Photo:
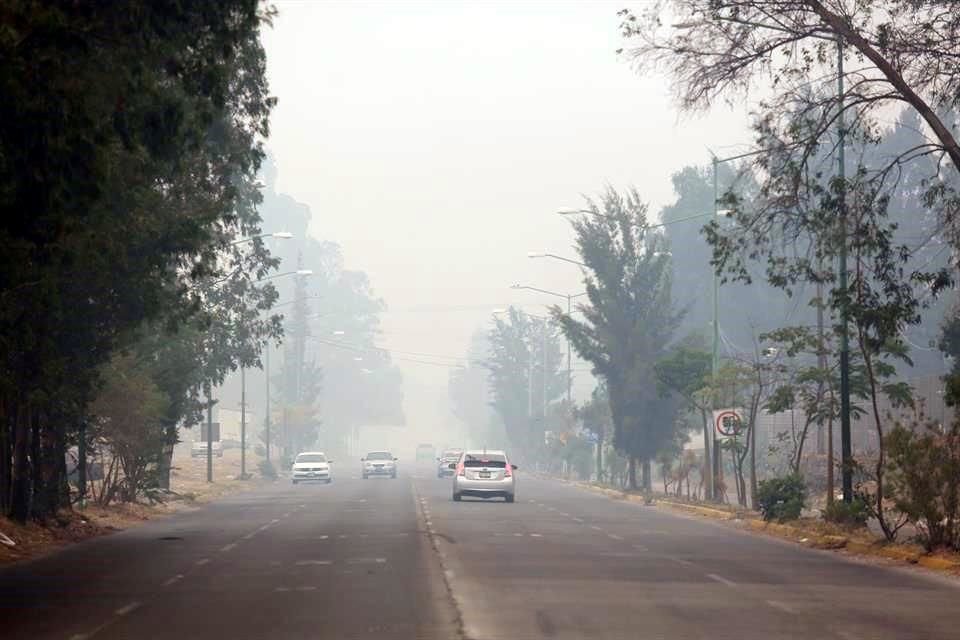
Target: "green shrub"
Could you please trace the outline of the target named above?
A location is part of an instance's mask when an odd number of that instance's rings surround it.
[[[944,429],[934,423],[924,423],[910,428],[898,425],[887,435],[889,494],[898,509],[916,529],[919,540],[929,551],[944,547],[960,550],[960,424]]]
[[[765,521],[776,520],[778,523],[799,518],[806,498],[806,488],[802,477],[798,474],[791,474],[783,477],[760,481],[758,489],[758,507]]]
[[[836,500],[827,506],[823,513],[823,517],[825,521],[845,526],[858,527],[864,527],[869,519],[870,513],[868,506],[863,498],[856,495],[850,503],[843,502],[842,500]]]

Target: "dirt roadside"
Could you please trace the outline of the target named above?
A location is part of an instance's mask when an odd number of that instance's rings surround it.
[[[62,512],[45,523],[29,522],[23,526],[0,516],[0,566],[32,559],[80,541],[133,527],[153,519],[196,508],[207,502],[242,491],[249,490],[270,482],[256,474],[245,480],[240,480],[240,450],[228,449],[221,458],[213,458],[213,483],[206,482],[206,460],[202,458],[190,459],[188,449],[178,447],[174,455],[170,499],[157,504],[114,504],[103,506],[88,503],[85,509]],[[248,453],[247,460],[247,474],[256,470],[259,459]]]

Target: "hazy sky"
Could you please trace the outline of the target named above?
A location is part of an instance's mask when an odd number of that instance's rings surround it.
[[[265,36],[271,90],[278,98],[269,145],[279,168],[279,189],[308,204],[313,210],[312,234],[341,243],[349,267],[364,270],[388,305],[381,344],[393,350],[462,357],[472,332],[487,322],[492,308],[512,304],[534,305],[554,302],[549,297],[508,289],[515,282],[563,292],[581,290],[579,271],[574,265],[525,257],[532,249],[572,256],[570,227],[555,210],[582,204],[582,194],[594,195],[608,183],[616,187],[636,186],[655,212],[672,199],[670,175],[684,165],[709,163],[708,146],[723,154],[748,141],[745,112],[719,108],[704,116],[681,116],[672,104],[667,83],[662,77],[637,75],[614,51],[621,46],[616,11],[629,2],[333,2],[328,1],[276,2],[281,13]],[[406,410],[411,422],[447,420],[445,367],[400,361],[405,376]],[[581,400],[590,389],[583,372],[577,390]]]

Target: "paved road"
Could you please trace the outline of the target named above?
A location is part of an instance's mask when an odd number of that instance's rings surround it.
[[[732,530],[720,525],[604,497],[555,483],[522,476],[518,502],[450,501],[450,484],[425,474],[392,480],[340,477],[330,486],[279,485],[74,547],[49,558],[0,572],[0,637],[7,639],[273,639],[416,638],[446,640],[465,636],[477,639],[676,639],[955,639],[960,631],[960,590],[949,581],[857,562]]]

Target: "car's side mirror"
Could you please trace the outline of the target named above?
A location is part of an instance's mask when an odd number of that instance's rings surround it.
[[[450,463],[448,466],[448,468],[453,470],[456,469],[456,463]]]
[[[327,464],[331,464],[335,461],[331,460],[326,461],[329,463]]]
[[[394,461],[398,461],[399,459],[395,457],[393,459]]]
[[[366,460],[365,458],[361,458],[361,461],[366,461]]]
[[[511,466],[512,470],[517,470],[518,468],[518,466],[514,464],[509,465]]]

